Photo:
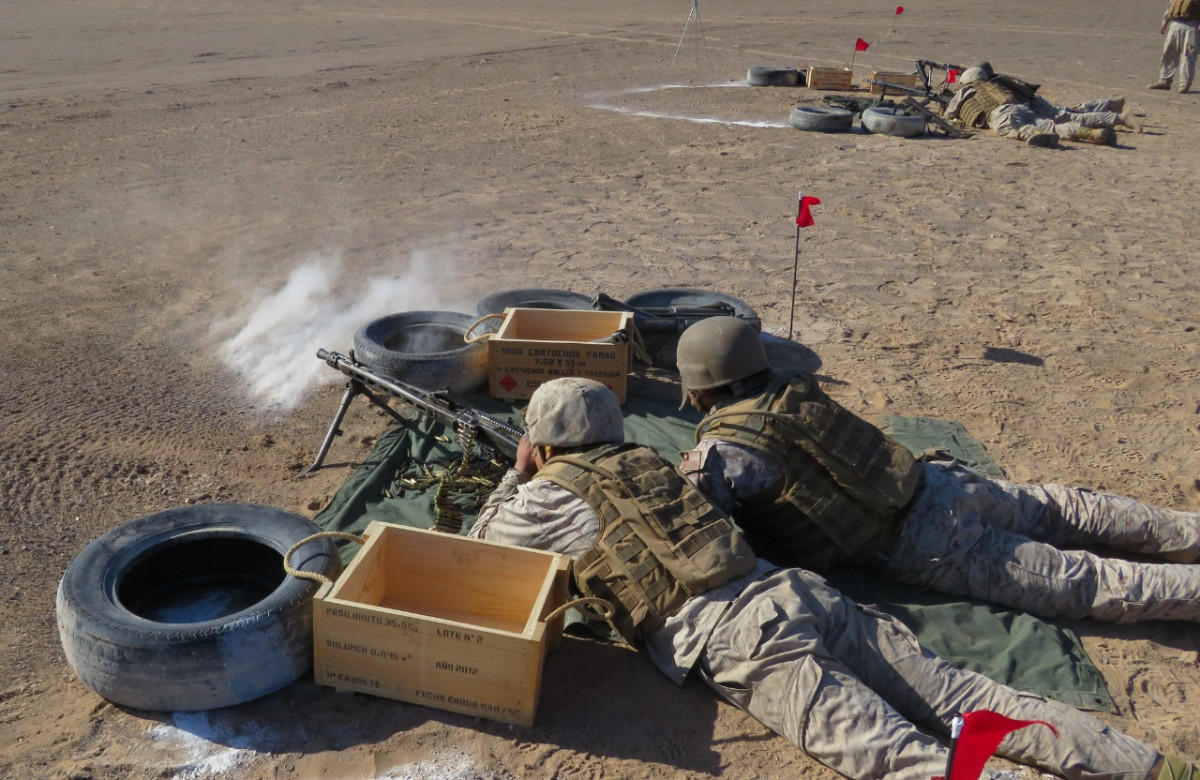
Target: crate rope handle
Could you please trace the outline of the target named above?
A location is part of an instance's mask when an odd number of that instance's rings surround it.
[[[468,328],[464,334],[464,341],[469,344],[490,339],[494,334],[494,332],[483,333],[477,336],[471,336],[471,334],[478,326],[487,321],[493,319],[502,319],[506,316],[502,313],[492,313],[479,318]]]
[[[591,612],[593,607],[599,609],[603,620],[608,620],[615,616],[616,610],[610,602],[604,599],[596,597],[583,597],[563,604],[546,615],[544,622],[550,622],[573,607],[579,607],[590,619],[596,619],[596,614]]]
[[[360,545],[366,543],[366,537],[342,532],[334,532],[326,531],[310,535],[300,540],[290,547],[283,557],[283,566],[286,572],[290,575],[324,584],[333,584],[333,580],[319,572],[310,572],[294,569],[290,563],[290,558],[299,548],[310,542],[324,538],[333,538],[356,542]]]

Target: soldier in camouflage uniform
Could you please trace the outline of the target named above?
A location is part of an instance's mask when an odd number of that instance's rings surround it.
[[[1108,145],[1115,142],[1115,127],[1122,126],[1142,133],[1143,127],[1139,120],[1124,110],[1124,98],[1090,101],[1070,107],[1053,105],[1036,93],[1037,86],[1011,76],[993,75],[985,68],[977,66],[965,70],[960,79],[960,87],[945,109],[944,116],[948,119],[958,119],[968,127],[986,127],[1003,136],[1014,138],[1035,146],[1054,146],[1061,139]]]
[[[1200,0],[1171,0],[1163,16],[1160,32],[1165,35],[1158,80],[1148,85],[1148,89],[1169,90],[1178,76],[1177,91],[1184,94],[1190,90],[1193,80],[1197,55],[1197,30],[1200,25]]]
[[[1091,618],[1107,621],[1173,620],[1200,621],[1200,515],[1146,505],[1128,498],[1051,484],[1019,484],[987,477],[956,462],[915,460],[908,450],[828,397],[809,374],[778,376],[770,370],[758,332],[738,317],[709,318],[689,327],[680,338],[676,356],[686,397],[707,415],[697,428],[698,449],[684,454],[684,471],[717,505],[731,512],[758,552],[778,563],[822,571],[837,563],[869,565],[895,580],[952,595],[972,597],[1046,617]],[[1159,559],[1164,563],[1136,562],[1082,551],[1089,546]]]
[[[1004,739],[998,754],[1076,780],[1198,780],[1195,766],[1165,755],[1073,708],[1000,685],[979,674],[959,670],[923,648],[901,622],[845,598],[815,574],[798,569],[779,569],[755,557],[727,516],[703,497],[676,468],[648,447],[623,443],[623,418],[615,394],[593,380],[570,378],[543,383],[530,400],[516,463],[487,502],[470,534],[491,541],[572,554],[573,581],[584,595],[602,597],[615,607],[611,625],[629,642],[644,647],[658,667],[678,685],[695,669],[710,687],[817,760],[854,780],[927,780],[946,771],[947,748],[931,734],[947,735],[952,718],[961,713],[985,709],[1023,720],[1042,720],[1057,726],[1059,738],[1043,727],[1024,728]],[[985,780],[999,780],[1001,773],[985,769]]]

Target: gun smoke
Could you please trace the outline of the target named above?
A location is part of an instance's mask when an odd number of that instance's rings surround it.
[[[284,285],[278,291],[259,290],[245,309],[214,328],[224,333],[236,329],[236,334],[220,343],[216,351],[221,362],[243,378],[252,401],[262,410],[287,411],[295,408],[309,392],[321,385],[342,379],[315,356],[318,348],[347,350],[356,330],[370,321],[393,313],[414,310],[474,310],[448,304],[439,294],[444,288],[438,285],[432,269],[437,268],[437,279],[453,275],[447,260],[416,252],[405,273],[371,278],[350,288],[339,283],[340,257],[334,254],[314,255],[290,273]]]

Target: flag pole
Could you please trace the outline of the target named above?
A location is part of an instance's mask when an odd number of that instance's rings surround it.
[[[957,741],[961,735],[965,720],[960,716],[955,716],[951,723],[951,739],[949,747],[946,767],[945,780],[954,780],[952,773]]]
[[[795,253],[794,257],[793,276],[791,298],[791,310],[789,320],[788,340],[791,340],[793,332],[796,292],[798,281],[798,264],[800,245],[801,220],[803,208],[803,191],[801,190],[798,196],[798,208],[796,222]]]

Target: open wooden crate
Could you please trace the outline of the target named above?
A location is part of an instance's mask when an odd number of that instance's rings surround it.
[[[562,616],[547,624],[545,616],[566,601],[570,557],[375,521],[365,530],[366,543],[335,583],[322,586],[314,599],[314,680],[321,684],[529,727],[534,722],[545,653],[561,640]]]
[[[504,313],[503,325],[488,340],[489,378],[489,396],[508,401],[528,399],[542,383],[557,378],[575,376],[596,380],[613,390],[622,404],[625,400],[628,374],[632,367],[631,344],[634,314],[627,312],[522,308],[507,308]],[[618,333],[619,344],[609,340]]]

